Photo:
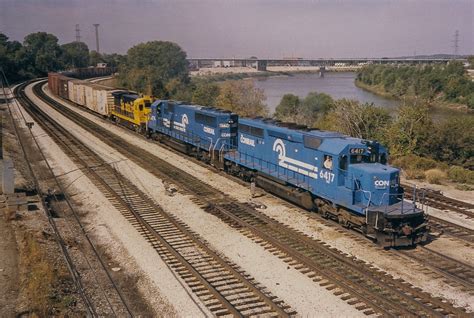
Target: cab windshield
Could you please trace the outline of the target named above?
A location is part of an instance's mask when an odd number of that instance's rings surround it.
[[[377,162],[385,165],[387,162],[385,153],[383,153],[379,155],[377,154],[365,155],[359,154],[350,156],[350,163],[352,164],[365,163],[377,163]]]

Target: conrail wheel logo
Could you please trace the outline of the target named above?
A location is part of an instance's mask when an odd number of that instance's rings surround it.
[[[185,132],[186,132],[186,125],[190,124],[188,118],[186,114],[183,114],[181,119],[181,123],[177,122],[174,122],[173,126],[174,126],[173,128],[180,131]]]
[[[310,177],[318,180],[318,174],[317,176],[318,168],[315,166],[286,156],[286,148],[284,142],[280,139],[276,139],[273,145],[273,151],[278,154],[278,162],[279,166],[283,167],[288,169]]]

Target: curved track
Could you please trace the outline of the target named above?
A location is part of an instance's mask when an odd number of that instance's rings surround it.
[[[44,95],[38,85],[36,92],[48,103],[65,116],[93,134],[122,154],[159,178],[176,184],[181,192],[192,195],[195,201],[207,211],[217,216],[257,242],[317,282],[366,314],[378,313],[384,315],[408,316],[413,315],[438,316],[448,315],[465,316],[465,311],[440,298],[435,298],[402,280],[393,277],[361,261],[344,254],[319,241],[315,240],[268,217],[246,204],[238,203],[221,191],[210,186],[197,178],[178,169],[169,163],[129,143],[97,124],[70,110],[65,106]]]
[[[28,112],[104,194],[107,198],[141,234],[145,236],[169,267],[173,269],[214,315],[251,316],[263,315],[284,317],[296,314],[288,305],[269,293],[251,277],[240,268],[209,248],[202,238],[188,228],[184,223],[165,212],[150,198],[119,173],[111,166],[40,109],[30,102],[27,106]],[[39,93],[41,84],[34,85],[34,92]]]
[[[48,220],[55,234],[58,243],[63,254],[77,291],[82,299],[87,312],[94,317],[106,315],[111,316],[132,316],[131,310],[116,283],[109,272],[102,256],[91,241],[68,196],[61,196],[64,192],[58,178],[53,172],[35,138],[30,130],[31,139],[35,142],[35,150],[24,143],[10,109],[10,114],[24,155],[27,166],[37,192],[40,196],[43,207],[47,214]],[[75,248],[66,242],[63,237],[64,231],[73,231],[88,243]],[[52,213],[60,207],[65,215],[73,220],[66,227],[57,223]],[[34,153],[39,154],[47,167],[41,174],[35,173],[32,162],[34,162]],[[16,87],[14,94],[23,106],[28,105],[29,102],[24,93],[25,83]],[[79,268],[77,264],[84,264]],[[44,190],[47,183],[48,189]]]

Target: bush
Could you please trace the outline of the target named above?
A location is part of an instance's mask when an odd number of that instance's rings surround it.
[[[446,173],[443,171],[439,169],[432,169],[425,171],[425,177],[428,182],[432,184],[441,184],[446,178]]]
[[[425,158],[414,155],[408,155],[402,156],[397,158],[393,160],[392,164],[397,167],[401,168],[405,170],[419,170],[422,172],[430,169],[434,169],[438,167],[438,163],[434,160],[429,158]]]
[[[425,178],[425,175],[423,171],[418,169],[404,169],[403,172],[404,172],[407,179],[418,179],[420,180]]]
[[[451,181],[457,182],[461,183],[474,184],[474,171],[471,171],[458,166],[452,166],[448,171],[448,176]]]

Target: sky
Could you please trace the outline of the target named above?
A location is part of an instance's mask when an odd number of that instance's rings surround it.
[[[187,53],[188,57],[245,57],[256,56],[260,58],[302,57],[309,58],[366,57],[391,57],[454,52],[453,44],[455,31],[459,30],[459,54],[474,54],[474,0],[0,0],[0,32],[5,34],[11,39],[21,41],[29,33],[43,31],[55,34],[61,44],[75,41],[75,25],[80,24],[81,40],[88,44],[90,49],[95,49],[95,38],[94,23],[99,23],[100,50],[107,53],[125,53],[131,47],[139,43],[154,40],[176,41]]]

